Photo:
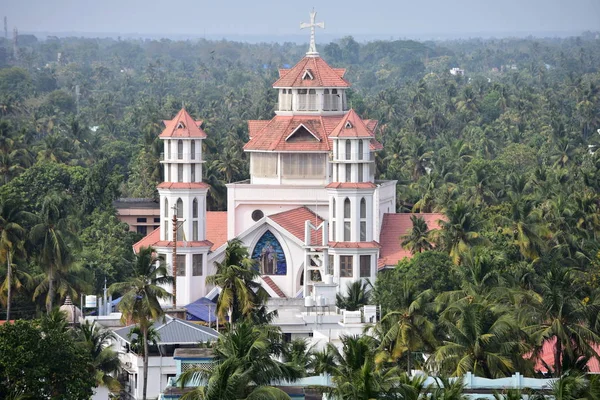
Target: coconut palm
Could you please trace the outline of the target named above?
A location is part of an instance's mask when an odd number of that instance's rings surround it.
[[[218,286],[222,289],[217,300],[216,310],[219,318],[223,321],[225,320],[225,315],[228,315],[232,324],[244,316],[248,316],[255,308],[259,304],[254,291],[259,289],[260,285],[253,280],[259,276],[259,271],[255,268],[255,262],[249,257],[247,249],[238,238],[229,241],[225,253],[225,257],[222,263],[215,263],[216,267],[216,274],[206,277],[206,284]]]
[[[68,198],[55,192],[49,194],[43,201],[38,223],[31,229],[30,236],[33,243],[36,248],[38,256],[38,262],[47,275],[46,308],[47,312],[51,311],[53,307],[56,295],[56,288],[55,283],[57,274],[61,271],[64,272],[68,271],[73,262],[72,248],[69,245],[77,242],[74,235],[74,229],[68,218],[68,209],[67,204]]]
[[[449,206],[445,213],[448,220],[440,220],[440,229],[438,232],[438,239],[442,248],[448,252],[455,264],[459,264],[464,253],[471,247],[482,241],[478,232],[479,224],[471,207],[462,201],[457,201]]]
[[[281,332],[277,328],[253,325],[249,320],[243,320],[236,325],[236,329],[228,331],[219,338],[214,347],[214,367],[211,371],[200,368],[189,369],[180,376],[179,383],[182,387],[191,384],[198,386],[181,398],[186,400],[253,399],[265,399],[269,400],[290,399],[287,395],[279,389],[270,386],[271,382],[282,381],[293,381],[303,375],[303,368],[291,363],[284,363],[276,359],[282,355],[283,345]]]
[[[0,294],[3,298],[6,292],[6,300],[7,315],[6,319],[10,320],[11,305],[12,299],[12,291],[13,287],[20,288],[23,284],[23,279],[28,279],[26,275],[13,273],[16,264],[14,263],[15,255],[23,256],[25,252],[23,245],[26,235],[25,229],[20,224],[19,220],[24,214],[18,210],[14,203],[7,201],[3,201],[0,205],[0,262],[7,266],[5,277],[1,285]]]
[[[368,305],[370,300],[371,294],[369,288],[371,286],[370,282],[360,280],[347,283],[346,295],[336,294],[336,307],[350,311],[355,311],[359,310],[361,306]]]
[[[430,241],[430,235],[429,228],[425,220],[421,217],[417,215],[412,215],[410,218],[412,223],[412,227],[405,235],[401,236],[402,241],[401,243],[402,247],[410,250],[411,254],[420,253],[423,251],[431,250],[433,247]]]
[[[132,275],[127,281],[112,284],[108,293],[119,293],[123,295],[118,308],[122,313],[122,322],[132,321],[138,325],[142,333],[144,349],[144,368],[143,399],[146,400],[148,368],[148,332],[153,322],[164,316],[164,312],[160,304],[159,300],[168,300],[171,296],[162,286],[172,283],[173,278],[169,276],[163,261],[154,255],[154,249],[150,247],[141,248],[136,258]]]
[[[434,331],[434,324],[427,318],[426,309],[432,297],[432,290],[427,290],[418,294],[412,282],[404,281],[399,291],[400,309],[386,314],[379,323],[384,332],[381,338],[380,349],[376,359],[378,363],[396,361],[406,354],[407,360],[407,372],[410,376],[412,367],[411,356],[414,351],[434,348],[435,344]]]
[[[111,340],[115,339],[114,335],[110,330],[103,329],[94,322],[86,321],[75,328],[74,336],[84,352],[90,355],[96,374],[96,382],[97,386],[105,386],[112,391],[118,391],[120,387],[118,380],[111,374],[116,374],[120,369],[120,363],[118,355],[115,351],[110,348]]]

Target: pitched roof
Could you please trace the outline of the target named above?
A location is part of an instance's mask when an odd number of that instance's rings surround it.
[[[552,337],[544,342],[540,353],[536,359],[536,363],[534,369],[537,372],[546,373],[550,372],[546,366],[553,368],[554,366],[554,349],[556,341],[556,337]],[[588,372],[596,374],[600,373],[600,362],[597,358],[593,357],[587,361]],[[591,346],[596,353],[600,355],[600,345],[594,344],[592,342]]]
[[[170,344],[195,344],[200,342],[215,341],[218,337],[218,332],[213,329],[209,328],[179,319],[166,316],[164,322],[154,322],[153,326],[160,336],[157,342],[159,345]],[[134,324],[114,331],[115,333],[127,342],[132,341],[128,336],[129,332],[136,326]],[[134,334],[132,338],[137,335]]]
[[[417,215],[425,220],[430,230],[440,229],[439,221],[446,218],[444,214],[438,213],[422,213],[418,214],[408,213],[402,213],[400,214],[384,214],[381,227],[380,241],[381,247],[378,265],[380,269],[386,266],[394,266],[402,259],[406,257],[410,258],[412,255],[409,250],[402,248],[400,237],[406,234],[412,227],[411,215]]]
[[[211,186],[203,182],[163,182],[156,187],[162,189],[201,189],[208,188]]]
[[[290,69],[279,69],[280,77],[273,85],[274,88],[281,87],[349,87],[350,83],[343,78],[346,70],[341,68],[332,68],[320,57],[305,57]],[[311,80],[308,75],[312,76]]]
[[[202,139],[207,137],[206,133],[202,130],[201,126],[203,122],[202,120],[194,120],[186,110],[182,108],[176,116],[171,120],[163,120],[165,128],[159,136],[161,138],[197,138]]]
[[[227,241],[227,212],[218,212],[208,211],[206,214],[206,236],[207,240],[202,242],[186,242],[178,241],[178,247],[204,247],[210,245],[213,252],[215,250]],[[142,247],[159,246],[163,247],[172,246],[172,241],[160,241],[160,228],[157,228],[133,245],[136,254]]]
[[[303,242],[305,239],[305,221],[309,220],[313,225],[318,226],[323,222],[323,219],[306,207],[302,206],[291,210],[268,216],[268,218],[276,223]],[[322,245],[322,230],[317,231],[312,230],[311,235],[311,244],[318,245]]]
[[[367,125],[352,108],[345,115],[335,128],[329,135],[330,137],[349,138],[368,138],[373,136],[373,131],[369,129]]]
[[[312,152],[328,152],[333,149],[332,134],[341,123],[350,119],[358,128],[352,129],[352,131],[358,130],[366,136],[353,136],[357,137],[371,137],[370,146],[371,150],[380,150],[383,146],[375,139],[374,131],[370,130],[366,122],[361,121],[360,117],[351,109],[349,112],[343,115],[333,116],[297,115],[293,116],[276,116],[269,121],[248,121],[250,140],[244,145],[244,150],[251,151]],[[302,140],[291,134],[303,125],[309,131],[312,136],[304,135]],[[378,121],[368,120],[371,126],[376,127]]]
[[[186,311],[193,319],[197,320],[201,320],[207,322],[216,322],[216,316],[215,314],[216,310],[216,303],[205,297],[203,297],[185,306]]]
[[[270,277],[265,275],[261,277],[264,282],[281,298],[286,298],[285,294],[284,293],[276,284]]]

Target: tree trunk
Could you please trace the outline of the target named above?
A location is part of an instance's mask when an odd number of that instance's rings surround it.
[[[52,311],[54,298],[55,296],[54,277],[54,273],[53,269],[50,269],[48,276],[48,292],[46,302],[46,307],[48,315],[51,311]]]
[[[554,376],[559,378],[562,374],[561,356],[562,350],[562,345],[557,335],[556,338],[556,342],[554,350]]]
[[[408,351],[407,352],[407,373],[410,378],[411,375],[411,354],[410,350]]]
[[[12,286],[12,267],[11,262],[10,251],[8,251],[7,254],[7,278],[8,282],[7,295],[7,312],[6,321],[10,321],[11,304]]]
[[[143,329],[144,351],[143,376],[143,400],[146,400],[147,389],[148,367],[148,351],[149,353],[148,344],[148,327]]]

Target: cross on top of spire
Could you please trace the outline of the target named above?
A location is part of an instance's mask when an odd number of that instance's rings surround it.
[[[309,51],[305,54],[308,56],[318,56],[319,54],[316,49],[315,40],[315,27],[319,27],[325,29],[324,22],[315,23],[316,13],[313,8],[310,14],[310,23],[301,23],[300,26],[301,29],[307,28],[311,28],[311,33]]]

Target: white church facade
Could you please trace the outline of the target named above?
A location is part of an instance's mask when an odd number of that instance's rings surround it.
[[[165,128],[160,137],[164,144],[163,164],[165,181],[158,186],[160,198],[160,226],[135,245],[136,249],[152,245],[170,266],[176,265],[176,307],[185,307],[206,296],[214,297],[215,289],[206,285],[205,277],[215,273],[214,263],[222,261],[228,240],[239,238],[248,249],[260,272],[259,282],[271,298],[268,305],[279,310],[278,324],[284,332],[304,336],[315,333],[313,328],[319,324],[352,330],[349,324],[357,322],[349,313],[347,319],[331,310],[337,293],[344,293],[348,283],[359,280],[375,281],[379,269],[394,265],[410,253],[400,247],[401,237],[411,227],[410,214],[396,214],[396,181],[375,181],[375,153],[383,148],[375,136],[378,121],[363,119],[347,105],[346,92],[351,85],[345,78],[345,69],[329,67],[316,50],[313,31],[309,53],[292,68],[279,70],[279,78],[272,86],[278,93],[278,104],[272,120],[248,121],[249,140],[243,147],[250,160],[250,180],[227,184],[227,212],[206,212],[206,199],[209,186],[202,181],[202,142],[207,136],[201,123],[182,109],[172,120],[164,121]],[[431,228],[436,228],[440,214],[423,214]],[[306,25],[314,31],[314,13],[312,23]],[[321,307],[321,320],[315,311]]]

